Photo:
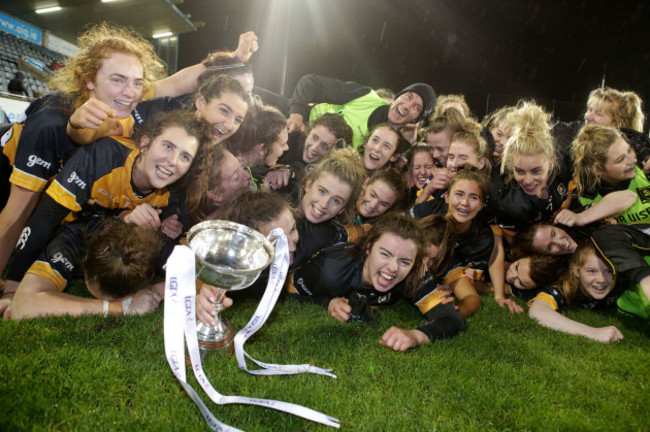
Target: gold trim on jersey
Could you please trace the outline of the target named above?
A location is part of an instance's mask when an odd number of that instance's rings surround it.
[[[67,282],[56,270],[51,267],[49,263],[42,261],[35,261],[30,267],[26,273],[31,273],[41,277],[45,279],[55,287],[58,292],[63,292],[67,286]]]
[[[443,301],[443,298],[440,298],[441,290],[437,288],[431,292],[417,302],[415,304],[420,311],[423,315],[425,314]]]
[[[541,292],[536,295],[536,297],[529,301],[528,304],[529,308],[533,301],[534,301],[538,299],[542,300],[546,302],[550,305],[552,309],[556,311],[558,310],[558,306],[556,301],[552,296],[547,293],[543,292]]]
[[[2,144],[2,153],[7,157],[12,167],[14,164],[19,139],[21,135],[24,124],[20,123],[14,123],[11,128],[4,133],[1,140]]]

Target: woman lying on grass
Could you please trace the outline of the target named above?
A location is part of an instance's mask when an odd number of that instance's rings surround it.
[[[588,243],[578,249],[572,257],[567,272],[556,285],[545,289],[529,302],[530,307],[529,316],[544,326],[567,333],[579,335],[604,343],[623,340],[623,335],[616,327],[610,326],[599,328],[591,327],[563,316],[560,311],[565,308],[602,309],[615,306],[617,297],[621,294],[622,289],[616,286],[616,279],[610,267],[600,258],[592,244]]]
[[[76,221],[60,228],[21,281],[6,316],[15,319],[60,315],[102,314],[108,316],[149,313],[159,305],[164,293],[164,283],[150,285],[158,265],[161,240],[159,234],[155,231],[117,220],[94,217],[87,221]],[[91,298],[79,297],[64,292],[68,283],[80,278],[84,279]]]
[[[418,285],[422,275],[425,244],[421,226],[417,221],[405,216],[389,214],[380,218],[364,238],[358,243],[345,243],[326,248],[290,275],[288,289],[297,300],[319,304],[326,308],[332,317],[344,323],[351,319],[372,322],[373,318],[370,308],[393,304],[402,296],[413,300],[416,296]],[[380,342],[395,351],[403,351],[434,340],[447,334],[444,328],[433,322],[409,331],[392,327],[385,333]]]

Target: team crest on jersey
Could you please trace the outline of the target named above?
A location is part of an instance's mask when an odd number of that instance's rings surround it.
[[[645,187],[643,188],[637,188],[637,194],[643,204],[649,203],[650,201],[650,187]]]
[[[562,183],[559,183],[556,189],[559,194],[563,196],[567,194],[568,191],[566,186]]]

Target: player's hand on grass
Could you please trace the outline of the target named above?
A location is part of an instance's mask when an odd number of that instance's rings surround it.
[[[335,298],[330,301],[328,308],[328,313],[334,318],[339,321],[343,322],[347,322],[350,318],[350,314],[352,310],[348,299],[340,298]]]
[[[587,336],[593,339],[600,342],[605,343],[621,341],[624,337],[622,333],[614,326],[606,326],[608,327],[595,328],[592,334]]]
[[[498,298],[500,299],[495,299],[498,304],[502,307],[508,307],[511,313],[521,313],[524,311],[523,310],[514,300],[510,299],[502,298]]]
[[[125,314],[126,315],[143,315],[154,311],[158,307],[164,296],[164,284],[162,291],[160,288],[160,283],[134,294],[131,304]]]
[[[393,326],[391,326],[384,334],[380,340],[379,343],[395,351],[399,351],[403,352],[409,349],[414,348],[428,341],[428,337],[422,332],[416,329],[408,330]]]

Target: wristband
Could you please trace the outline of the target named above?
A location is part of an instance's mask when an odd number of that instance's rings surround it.
[[[108,317],[109,313],[109,301],[107,300],[103,300],[103,315],[106,319]]]
[[[122,301],[123,315],[127,315],[127,312],[129,309],[133,299],[133,297],[128,297]]]

